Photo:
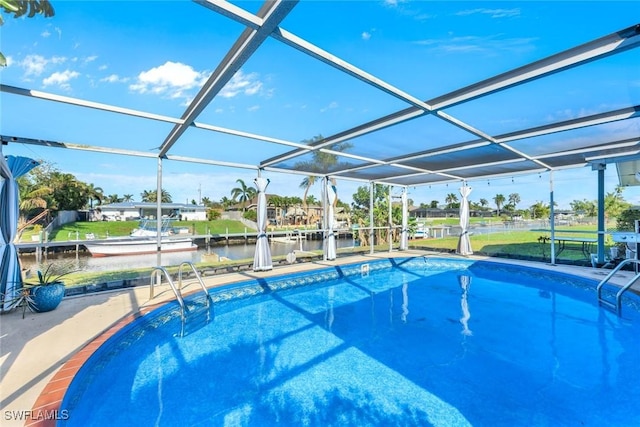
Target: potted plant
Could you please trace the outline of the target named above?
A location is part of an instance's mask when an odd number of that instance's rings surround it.
[[[12,299],[5,301],[8,305],[8,311],[16,309],[22,308],[22,315],[23,319],[24,319],[27,308],[31,309],[33,302],[30,291],[29,287],[23,287],[22,289],[18,290],[16,296]]]
[[[54,310],[59,305],[63,298],[65,293],[65,286],[61,278],[71,273],[76,270],[70,269],[68,265],[62,264],[48,264],[44,270],[38,270],[37,273],[38,282],[25,282],[25,290],[28,289],[29,299],[27,302],[29,308],[36,312],[46,312]]]

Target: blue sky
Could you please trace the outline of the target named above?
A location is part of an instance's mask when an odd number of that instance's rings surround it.
[[[421,99],[429,99],[638,23],[640,2],[449,1],[301,1],[283,22],[281,27]],[[52,18],[14,19],[5,14],[5,25],[1,27],[2,49],[10,64],[0,72],[4,84],[179,118],[187,105],[244,28],[192,2],[119,1],[113,2],[52,0],[57,14]],[[200,116],[197,121],[297,142],[319,135],[328,136],[406,106],[275,41],[268,40]],[[172,125],[1,93],[1,134],[154,152],[171,129]],[[499,133],[574,117],[604,102],[615,108],[640,102],[640,70],[635,50],[602,64],[590,65],[592,71],[611,80],[610,84],[596,85],[586,94],[570,96],[563,89],[570,81],[590,86],[590,74],[570,74],[552,79],[559,89],[535,96],[514,92],[528,101],[495,116],[500,102],[510,102],[506,95],[471,106],[464,105],[451,109],[460,119],[481,123],[489,133]],[[2,148],[4,153],[48,160],[61,170],[102,188],[106,194],[138,194],[156,186],[156,160],[11,144]],[[164,186],[178,203],[205,196],[217,201],[228,194],[238,178],[250,184],[255,176],[255,171],[164,161]],[[175,153],[194,157],[206,150],[209,156],[221,161],[254,164],[283,152],[283,148],[194,129],[188,131]],[[497,194],[520,193],[521,208],[549,198],[549,173],[469,182],[474,189],[470,200],[491,199]],[[561,208],[568,207],[570,200],[596,198],[596,173],[585,169],[554,172],[554,191]],[[268,193],[303,196],[299,184],[303,177],[266,172],[271,181]],[[410,196],[415,202],[443,201],[447,193],[458,193],[459,184],[409,188]],[[349,202],[359,182],[340,181],[338,193],[341,200]],[[607,169],[607,191],[612,191],[618,180],[613,164]],[[624,191],[627,200],[640,205],[640,191],[635,186]],[[234,2],[254,14],[260,2]],[[391,150],[392,146],[375,145],[372,138],[371,150]],[[311,192],[319,197],[318,185]]]

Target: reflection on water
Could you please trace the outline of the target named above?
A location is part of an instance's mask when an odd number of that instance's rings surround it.
[[[461,301],[461,305],[462,317],[460,318],[460,322],[463,327],[462,334],[468,336],[474,335],[468,325],[471,316],[468,303],[468,294],[471,283],[471,275],[463,274],[458,277],[459,283],[462,290]]]
[[[157,254],[152,254],[95,258],[86,253],[80,253],[77,258],[75,252],[69,253],[50,253],[45,259],[43,256],[43,262],[48,262],[76,260],[75,268],[85,271],[100,271],[121,270],[152,267],[157,265]],[[212,246],[208,249],[199,249],[195,251],[171,253],[162,254],[161,265],[178,265],[183,262],[188,261],[194,263],[201,262],[203,255],[213,253],[234,260],[253,258],[255,251],[255,244],[240,244],[238,245]],[[295,250],[301,250],[300,243],[294,242],[290,243],[274,243],[270,245],[272,256],[285,255]],[[35,254],[20,254],[21,268],[26,269],[37,266]],[[309,251],[322,249],[322,240],[317,240],[302,241],[302,250]],[[337,243],[338,248],[353,246],[353,241],[349,239],[339,239]]]

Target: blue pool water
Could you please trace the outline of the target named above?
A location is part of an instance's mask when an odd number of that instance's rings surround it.
[[[594,281],[497,263],[436,259],[410,258],[367,262],[368,272],[359,265],[330,268],[320,272],[249,282],[213,291],[212,319],[205,326],[202,300],[193,299],[193,318],[187,319],[184,337],[179,336],[182,327],[177,306],[174,302],[127,326],[108,341],[84,364],[67,391],[61,409],[66,409],[70,417],[58,425],[75,426],[393,426],[640,426],[640,301],[634,294],[626,298],[621,317],[597,305]]]

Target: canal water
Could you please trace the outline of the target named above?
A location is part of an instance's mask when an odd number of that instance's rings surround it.
[[[50,253],[42,259],[43,263],[74,263],[73,269],[88,271],[107,271],[142,268],[150,268],[157,265],[157,254],[92,258],[88,253],[67,252],[65,253]],[[247,244],[213,245],[208,248],[201,248],[196,251],[188,252],[168,253],[162,254],[161,265],[167,266],[179,264],[186,261],[194,263],[201,262],[206,255],[214,253],[221,257],[225,257],[232,260],[249,259],[253,258],[255,251],[255,243]],[[272,256],[286,255],[295,250],[312,251],[322,249],[322,240],[304,239],[301,246],[300,241],[293,241],[286,243],[274,242],[270,244]],[[510,226],[501,222],[496,224],[486,224],[476,225],[471,228],[472,235],[484,235],[512,230],[521,230],[543,225],[535,222],[524,222],[515,226]],[[39,267],[34,254],[20,254],[21,265],[23,269],[37,270]],[[336,240],[338,248],[353,247],[357,243],[351,238],[341,238]],[[459,234],[459,228],[451,227],[447,230],[446,235],[455,235]]]
[[[85,271],[106,271],[145,268],[149,268],[157,265],[157,254],[107,257],[93,257],[88,253],[81,252],[76,256],[76,252],[67,252],[65,253],[50,253],[42,258],[43,263],[66,263],[74,264],[73,268]],[[162,253],[161,265],[178,265],[183,262],[188,261],[194,263],[200,262],[209,254],[214,254],[234,260],[254,258],[255,250],[255,243],[242,244],[211,246],[207,249],[202,247],[196,251],[169,253]],[[312,251],[322,249],[322,240],[303,240],[302,245],[298,242],[283,243],[273,242],[270,246],[272,256],[286,255],[295,250]],[[20,254],[21,268],[36,270],[38,265],[35,254]],[[354,246],[354,241],[350,239],[337,239],[338,248]]]

